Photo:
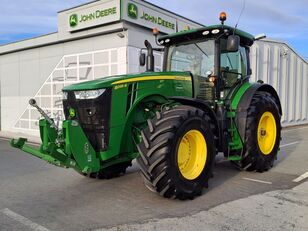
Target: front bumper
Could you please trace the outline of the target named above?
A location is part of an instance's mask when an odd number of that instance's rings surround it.
[[[61,132],[57,132],[55,128],[51,127],[47,120],[43,119],[39,121],[40,128],[40,132],[42,143],[39,148],[32,147],[26,144],[27,140],[26,138],[13,139],[10,143],[12,147],[20,149],[25,152],[37,157],[57,166],[74,168],[75,170],[84,174],[89,174],[93,172],[98,172],[100,169],[100,161],[96,152],[88,140],[78,121],[74,120],[67,120],[63,122],[63,127]]]

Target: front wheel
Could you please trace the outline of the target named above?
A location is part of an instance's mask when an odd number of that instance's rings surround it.
[[[216,151],[213,133],[213,124],[209,117],[202,111],[196,108],[188,106],[179,106],[169,110],[165,110],[161,113],[157,112],[157,116],[151,120],[148,120],[148,127],[141,132],[142,136],[142,142],[137,146],[141,156],[137,159],[146,185],[150,190],[155,191],[166,198],[191,199],[201,194],[203,187],[208,185],[208,181],[212,174],[212,170],[215,157]]]

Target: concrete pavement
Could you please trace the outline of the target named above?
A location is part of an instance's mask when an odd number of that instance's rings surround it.
[[[164,222],[166,218],[184,220],[193,218],[196,214],[208,212],[230,203],[243,200],[272,191],[289,190],[303,182],[292,182],[298,177],[308,171],[307,165],[308,161],[308,127],[284,130],[281,150],[274,167],[269,171],[264,173],[240,172],[233,167],[229,162],[224,160],[221,155],[217,156],[217,163],[214,170],[214,177],[210,182],[209,188],[204,190],[203,195],[191,201],[168,200],[160,197],[146,189],[138,172],[138,166],[134,165],[125,176],[110,180],[95,180],[86,178],[71,170],[63,169],[52,166],[36,158],[10,147],[7,141],[0,141],[0,230],[20,230],[24,231],[33,230],[93,230],[105,228],[120,227],[131,224],[142,224],[160,220]],[[203,227],[201,223],[208,219],[218,225],[209,228],[223,230],[222,225],[227,223],[230,230],[245,228],[249,229],[244,224],[237,226],[241,222],[235,217],[246,219],[244,214],[259,217],[258,211],[246,210],[244,206],[242,215],[239,211],[234,218],[236,222],[232,222],[233,206],[228,209],[223,207],[219,216],[208,215],[209,217],[202,218],[198,226]],[[283,221],[275,215],[281,211],[281,217],[292,223],[298,224],[283,214],[283,208],[269,214],[269,219],[262,218],[259,222],[261,227],[278,219],[277,224]],[[266,201],[276,200],[274,196],[269,196],[260,197]],[[221,219],[230,220],[226,223],[219,223]],[[189,220],[193,224],[196,220]],[[285,230],[290,230],[287,225]],[[252,203],[250,199],[248,205]],[[268,224],[270,228],[272,224]]]
[[[291,231],[308,231],[308,182],[306,182],[290,190],[282,190],[274,191],[252,196],[223,204],[213,208],[207,211],[203,211],[194,215],[177,218],[172,218],[151,220],[141,224],[135,224],[123,225],[107,229],[102,229],[99,231],[148,231],[152,230],[167,231],[191,230],[198,231],[225,231],[229,230],[236,231],[250,230],[259,231]]]

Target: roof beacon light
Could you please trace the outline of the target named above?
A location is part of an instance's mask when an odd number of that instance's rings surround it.
[[[220,18],[219,18],[221,22],[222,25],[224,25],[224,21],[225,22],[227,18],[227,14],[225,12],[221,12],[220,14]]]
[[[159,31],[157,28],[153,28],[152,31],[153,36],[154,34],[156,45],[161,46],[162,44],[162,42],[158,42],[158,36],[160,32]]]
[[[152,31],[153,35],[155,35],[155,36],[159,34],[159,30],[157,28],[153,28]]]

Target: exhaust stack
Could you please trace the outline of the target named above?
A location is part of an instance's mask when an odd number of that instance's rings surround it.
[[[154,72],[154,59],[153,48],[151,44],[148,40],[145,40],[145,45],[147,49],[146,67],[146,71],[149,72]]]

